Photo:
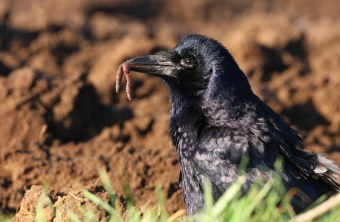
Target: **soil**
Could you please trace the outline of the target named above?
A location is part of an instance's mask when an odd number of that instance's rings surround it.
[[[173,212],[184,207],[180,189],[178,184],[179,164],[168,134],[168,120],[169,106],[167,89],[160,79],[136,73],[132,74],[132,92],[134,99],[129,103],[123,91],[117,95],[114,91],[114,75],[120,63],[132,57],[174,47],[181,37],[189,33],[201,33],[217,39],[228,48],[248,77],[255,92],[298,130],[304,138],[306,150],[324,153],[340,165],[340,4],[334,0],[290,1],[210,0],[189,1],[103,0],[52,0],[48,1],[32,0],[0,0],[0,210],[4,213],[14,213],[27,191],[43,192],[34,185],[44,185],[57,192],[70,185],[86,186],[95,183],[99,177],[98,169],[106,169],[117,193],[123,193],[124,184],[128,184],[138,206],[157,202],[155,186],[161,186],[167,197],[166,205],[169,211]],[[33,202],[37,195],[30,195],[29,200]]]

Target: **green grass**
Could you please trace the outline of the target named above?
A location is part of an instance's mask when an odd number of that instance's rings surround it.
[[[293,209],[289,203],[290,199],[289,195],[284,194],[283,186],[278,179],[261,186],[255,184],[250,190],[246,196],[240,196],[240,190],[245,178],[241,176],[238,181],[231,186],[217,202],[213,201],[211,189],[207,184],[205,188],[205,195],[206,207],[198,214],[194,216],[186,217],[182,210],[170,216],[165,207],[165,196],[158,188],[156,193],[159,198],[159,203],[155,206],[141,210],[133,205],[132,197],[127,197],[126,213],[122,213],[116,203],[117,197],[106,173],[102,171],[100,173],[105,188],[109,195],[109,203],[105,202],[95,195],[85,190],[85,197],[97,205],[103,208],[108,213],[107,221],[130,221],[134,222],[141,221],[158,221],[162,222],[179,221],[203,221],[207,222],[224,221],[234,222],[247,221],[255,222],[260,221],[277,221],[279,222],[292,221],[296,218]],[[340,221],[340,212],[339,205],[334,205],[330,211],[316,216],[311,221],[327,221],[331,222]],[[83,221],[70,211],[69,216],[70,220],[75,222],[79,221]],[[88,221],[95,221],[90,216],[85,219]],[[40,222],[45,220],[36,220]]]
[[[157,205],[148,207],[144,209],[138,209],[134,204],[132,196],[127,195],[125,211],[122,211],[122,206],[118,204],[117,197],[111,184],[108,176],[104,171],[100,171],[101,178],[108,195],[109,203],[105,202],[100,198],[91,192],[84,190],[84,196],[93,203],[107,212],[106,221],[114,222],[127,221],[135,222],[142,221],[149,222],[196,221],[213,222],[217,221],[240,222],[244,221],[257,222],[275,221],[280,222],[303,222],[305,221],[340,222],[340,194],[331,200],[334,203],[328,203],[327,210],[323,212],[319,212],[314,208],[307,213],[315,214],[309,219],[305,215],[297,217],[294,212],[290,204],[290,196],[285,194],[283,186],[278,178],[264,185],[253,185],[246,196],[240,196],[241,187],[245,180],[245,178],[241,176],[238,181],[229,188],[218,201],[214,202],[209,184],[205,185],[205,198],[206,206],[201,212],[194,216],[186,216],[183,209],[171,215],[167,211],[165,207],[165,196],[160,189],[156,189],[156,194],[159,200]],[[77,214],[68,209],[66,214],[69,220],[74,222],[87,221],[96,221],[93,211],[88,209],[80,209]],[[35,220],[39,222],[47,221],[42,212],[42,205],[51,204],[47,200],[41,199],[36,209],[35,216]],[[58,215],[57,211],[54,215]],[[59,221],[57,217],[55,221]],[[3,221],[0,216],[0,221]]]
[[[2,214],[0,212],[0,220],[1,222],[5,222],[10,221],[13,216],[14,215]]]

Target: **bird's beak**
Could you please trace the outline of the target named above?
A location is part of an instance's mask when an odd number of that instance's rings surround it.
[[[134,58],[124,62],[128,67],[130,71],[134,71],[144,73],[160,76],[167,77],[172,77],[177,78],[175,74],[179,71],[179,67],[175,67],[177,66],[171,61],[171,57],[172,57],[170,52],[162,51],[153,55],[148,55]]]

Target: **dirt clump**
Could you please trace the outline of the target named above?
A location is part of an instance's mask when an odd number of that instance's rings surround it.
[[[49,191],[41,186],[34,185],[28,190],[26,192],[19,206],[16,214],[12,221],[13,222],[23,222],[34,221],[41,216],[47,221],[51,222],[56,221],[71,221],[71,215],[81,220],[88,220],[84,212],[92,212],[92,218],[96,221],[106,221],[107,213],[103,208],[97,205],[84,196],[84,192],[85,190],[98,197],[104,202],[108,204],[109,200],[107,193],[101,185],[91,185],[85,188],[79,188],[71,186],[68,186],[61,191],[56,192],[53,190]],[[120,207],[123,216],[126,202],[123,197],[117,195],[116,201],[117,206]]]

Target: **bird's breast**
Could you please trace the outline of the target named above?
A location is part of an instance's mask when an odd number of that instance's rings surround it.
[[[187,128],[180,126],[179,126],[174,129],[170,130],[172,131],[172,137],[173,143],[177,153],[181,156],[179,157],[189,157],[195,149],[196,140],[197,140],[195,133],[196,135],[196,133],[187,129]]]

